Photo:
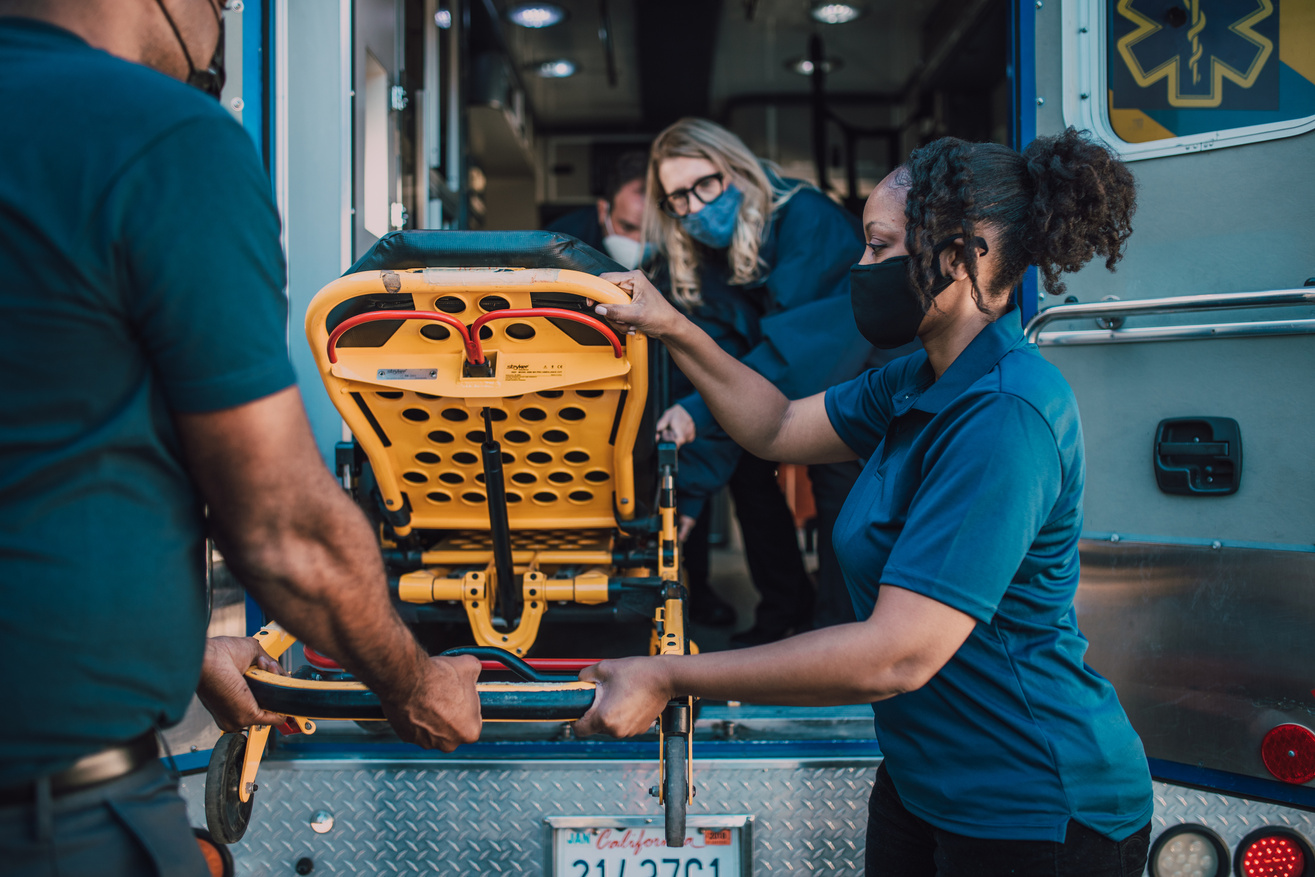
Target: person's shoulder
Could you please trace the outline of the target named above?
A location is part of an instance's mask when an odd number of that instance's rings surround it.
[[[916,388],[923,378],[923,370],[927,362],[926,352],[918,349],[905,355],[893,359],[883,364],[865,370],[854,380],[861,384],[867,392],[884,396],[894,396],[902,391]]]
[[[780,208],[784,215],[799,213],[822,215],[851,216],[844,208],[810,183],[791,179],[784,182],[795,190]]]
[[[107,80],[85,86],[88,99],[101,108],[85,121],[121,137],[130,145],[145,145],[184,125],[199,125],[208,129],[226,133],[241,132],[241,126],[218,102],[195,88],[144,66],[111,58],[106,66]],[[118,90],[124,88],[131,97],[126,99]]]
[[[787,230],[791,236],[810,234],[832,237],[841,231],[852,234],[856,240],[861,238],[861,224],[858,218],[810,184],[789,180],[788,184],[801,186],[773,214],[773,225],[776,229]]]
[[[1037,411],[1045,421],[1053,427],[1077,411],[1076,395],[1060,370],[1042,356],[1034,345],[1024,345],[1009,351],[1000,361],[995,370],[997,388],[1002,395],[1021,401]]]
[[[601,244],[602,236],[598,220],[597,209],[593,206],[585,206],[564,214],[546,226],[546,230],[570,235],[597,249]]]
[[[75,136],[96,148],[127,158],[178,126],[194,123],[213,126],[219,130],[242,128],[215,100],[194,88],[142,64],[131,62],[90,46],[70,34],[48,27],[44,32],[37,26],[31,26],[33,49],[13,61],[23,69],[23,94],[14,96],[32,112],[46,112],[53,117],[75,120]]]

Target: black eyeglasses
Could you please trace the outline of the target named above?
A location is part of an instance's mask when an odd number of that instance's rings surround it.
[[[680,218],[689,214],[690,200],[691,195],[705,206],[709,204],[724,192],[723,173],[715,173],[696,180],[692,186],[669,193],[659,201],[659,206],[665,213],[673,218]]]

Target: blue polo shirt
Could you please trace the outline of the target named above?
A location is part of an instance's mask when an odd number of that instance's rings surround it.
[[[1109,682],[1083,663],[1088,643],[1076,624],[1074,600],[1078,584],[1084,474],[1083,443],[1076,401],[1063,376],[1024,340],[1016,309],[985,328],[937,381],[922,351],[830,389],[824,398],[829,418],[841,439],[867,463],[835,526],[835,546],[859,619],[871,615],[881,584],[896,585],[960,610],[978,621],[965,643],[926,686],[874,704],[876,732],[892,779],[907,809],[938,828],[972,837],[1062,842],[1070,818],[1119,841],[1147,823],[1152,813],[1150,777],[1143,749]]]
[[[0,148],[0,521],[0,665],[5,671],[5,719],[0,724],[0,788],[58,770],[88,753],[182,719],[199,676],[206,625],[203,509],[172,422],[175,412],[209,412],[246,403],[292,385],[278,220],[268,182],[250,138],[216,101],[154,70],[113,57],[64,30],[23,18],[0,18],[0,96],[8,131]]]

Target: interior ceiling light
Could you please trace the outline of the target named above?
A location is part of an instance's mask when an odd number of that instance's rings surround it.
[[[449,29],[452,24],[452,13],[448,10],[437,10],[434,15],[435,25],[441,29]]]
[[[822,2],[816,2],[811,7],[810,14],[813,19],[823,24],[843,24],[851,22],[861,17],[864,11],[864,6],[850,3]]]
[[[574,75],[577,71],[575,63],[567,59],[558,59],[541,62],[533,67],[539,78],[566,78]]]
[[[507,18],[513,23],[522,27],[534,29],[540,29],[553,26],[563,21],[566,17],[566,12],[562,7],[548,3],[523,3],[512,7],[507,12]]]
[[[805,58],[796,58],[785,62],[785,67],[798,74],[807,76],[813,73],[814,66],[812,60]],[[820,65],[822,74],[829,74],[838,70],[843,66],[843,62],[838,57],[824,58]]]

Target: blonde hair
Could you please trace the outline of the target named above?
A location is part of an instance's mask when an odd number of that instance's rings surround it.
[[[672,282],[672,295],[678,304],[689,310],[702,302],[697,271],[700,266],[699,253],[677,219],[668,216],[659,205],[664,194],[658,174],[660,163],[671,158],[699,158],[711,162],[723,176],[726,186],[734,185],[744,195],[728,252],[731,285],[745,285],[761,278],[764,265],[758,254],[772,213],[805,185],[788,186],[773,163],[759,160],[735,134],[712,122],[696,118],[684,118],[671,125],[657,136],[650,150],[642,230],[642,238],[667,260]]]

